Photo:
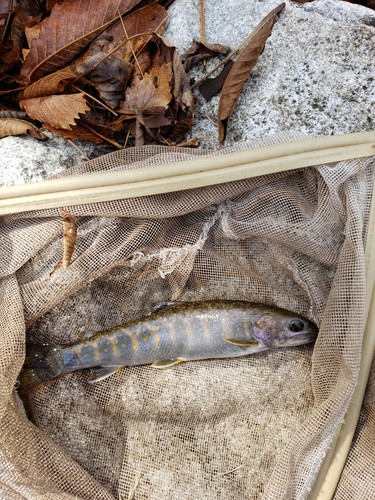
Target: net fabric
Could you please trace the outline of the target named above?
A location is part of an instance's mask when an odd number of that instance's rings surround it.
[[[58,208],[3,217],[1,224],[1,365],[1,441],[2,465],[0,491],[4,498],[155,499],[306,498],[331,440],[346,411],[358,374],[364,311],[364,247],[375,165],[372,158],[274,174],[210,187],[133,199],[70,207],[78,222],[78,237],[71,267],[51,272],[62,256],[62,221]],[[319,323],[320,334],[314,350],[312,346],[274,350],[245,358],[191,362],[160,372],[147,366],[125,369],[99,384],[88,385],[88,371],[76,372],[32,393],[21,403],[13,388],[23,360],[25,333],[28,341],[39,343],[66,343],[83,337],[85,331],[101,330],[140,317],[162,302],[220,298],[250,300],[293,310]],[[225,152],[183,151],[177,148],[149,147],[122,151],[80,165],[60,175],[67,176],[177,162]],[[297,135],[277,136],[230,148],[227,152],[301,138]]]
[[[349,498],[355,500],[359,500],[363,498],[375,498],[375,486],[374,482],[375,468],[375,463],[373,453],[375,445],[375,359],[373,359],[370,375],[356,430],[348,457],[345,465],[337,488],[334,496],[334,500],[343,500]]]

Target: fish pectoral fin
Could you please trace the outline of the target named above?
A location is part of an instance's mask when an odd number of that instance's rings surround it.
[[[257,348],[259,347],[259,343],[241,341],[239,340],[227,338],[224,338],[225,341],[232,344],[240,346],[243,346]]]
[[[175,365],[184,361],[184,359],[178,358],[179,359],[165,360],[158,360],[152,363],[151,366],[155,368],[162,369],[171,367]]]
[[[115,365],[117,366],[100,366],[96,368],[92,368],[91,370],[91,374],[89,378],[89,383],[95,383],[104,380],[110,376],[118,371],[119,371],[125,367],[126,366]]]

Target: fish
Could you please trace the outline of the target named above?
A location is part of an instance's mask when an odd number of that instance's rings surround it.
[[[216,358],[227,358],[245,356],[274,348],[300,345],[314,341],[318,333],[318,328],[314,323],[302,316],[286,310],[246,301],[230,300],[209,301],[178,303],[168,303],[143,318],[130,321],[126,324],[95,333],[88,332],[83,339],[70,344],[27,345],[25,362],[21,375],[19,393],[25,394],[53,380],[79,370],[91,368],[90,383],[96,383],[105,379],[123,368],[144,365],[159,369],[168,368],[183,362]]]

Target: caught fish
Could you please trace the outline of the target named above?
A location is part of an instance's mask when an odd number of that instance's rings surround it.
[[[204,301],[200,302],[171,304],[143,318],[97,333],[71,344],[59,345],[27,345],[26,359],[21,378],[20,393],[26,393],[52,380],[81,369],[92,368],[90,383],[101,381],[125,367],[150,364],[155,368],[167,368],[185,361],[244,356],[277,347],[295,346],[311,342],[316,338],[318,330],[314,324],[305,318],[285,310],[243,301]]]

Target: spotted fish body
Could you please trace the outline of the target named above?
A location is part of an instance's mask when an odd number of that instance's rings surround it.
[[[70,345],[28,346],[26,360],[21,381],[21,392],[26,392],[51,380],[81,369],[93,368],[92,382],[100,381],[126,366],[133,366],[150,364],[157,368],[165,368],[183,361],[244,356],[276,347],[299,345],[313,341],[317,334],[317,327],[307,319],[285,310],[243,301],[205,301],[172,305],[141,319],[132,321],[124,325],[94,334]]]

